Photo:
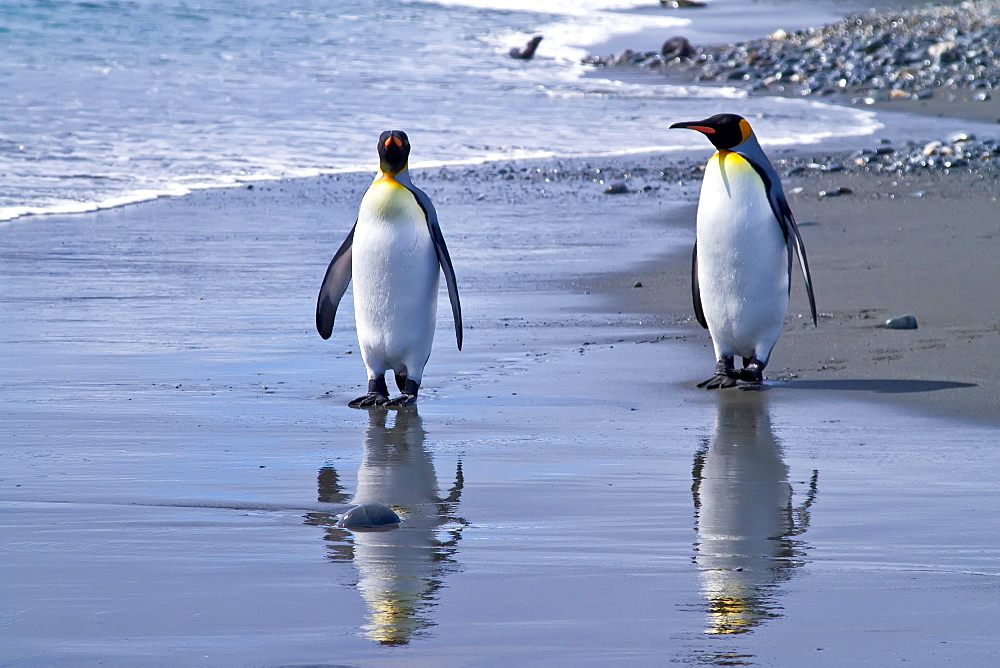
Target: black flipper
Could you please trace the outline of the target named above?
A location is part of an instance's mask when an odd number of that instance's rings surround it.
[[[352,250],[353,238],[357,221],[329,264],[319,293],[316,311],[316,327],[321,337],[326,340],[331,336],[338,305],[350,282],[352,274]]]
[[[814,326],[818,326],[818,322],[813,288],[805,248],[795,220],[779,182],[773,180],[766,169],[752,158],[743,153],[739,154],[752,166],[764,182],[773,214],[781,226],[788,251],[789,290],[791,285],[792,257],[793,248],[798,257],[801,270],[803,274],[811,311]]]
[[[700,293],[700,289],[698,276],[697,253],[697,243],[695,243],[692,255],[692,276],[691,281],[693,305],[696,318],[703,328],[708,329],[707,322],[703,310]]]
[[[788,227],[792,234],[792,238],[804,278],[814,326],[818,326],[817,314],[813,289],[805,248],[797,226],[786,201],[785,206],[787,213],[787,217]]]
[[[418,203],[425,212],[428,228],[433,242],[437,257],[445,278],[453,314],[458,350],[462,349],[463,332],[461,308],[455,275],[451,259],[442,233],[439,226],[436,212],[430,199],[421,189],[411,185],[405,186],[413,193]]]

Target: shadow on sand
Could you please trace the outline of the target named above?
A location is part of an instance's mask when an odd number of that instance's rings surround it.
[[[939,381],[904,379],[832,379],[830,380],[793,380],[770,386],[774,388],[809,390],[864,391],[876,393],[901,394],[930,392],[942,390],[977,387],[977,384],[948,381]]]

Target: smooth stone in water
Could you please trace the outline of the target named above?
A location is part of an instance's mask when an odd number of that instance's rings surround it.
[[[917,329],[918,325],[915,316],[908,314],[889,319],[885,322],[884,327],[888,329],[903,329],[901,330]]]
[[[392,509],[385,505],[377,503],[367,503],[350,508],[341,518],[338,523],[340,527],[351,529],[369,529],[388,528],[401,523],[401,519]]]
[[[606,194],[626,194],[631,192],[627,185],[623,182],[615,182],[607,187],[603,192]]]

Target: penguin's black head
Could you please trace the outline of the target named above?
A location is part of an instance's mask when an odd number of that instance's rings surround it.
[[[380,159],[380,168],[383,173],[390,175],[394,175],[406,169],[410,150],[410,145],[406,133],[399,130],[383,131],[379,137],[378,152]]]
[[[718,114],[701,121],[682,122],[674,123],[669,129],[691,129],[705,134],[715,147],[720,150],[731,149],[741,144],[752,136],[753,132],[748,122],[742,117],[736,114],[727,113],[725,114]]]

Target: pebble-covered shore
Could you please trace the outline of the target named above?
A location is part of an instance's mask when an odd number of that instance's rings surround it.
[[[776,167],[788,176],[796,176],[812,172],[850,172],[901,176],[915,174],[925,171],[974,173],[995,175],[1000,174],[1000,141],[991,139],[981,140],[969,133],[958,133],[944,139],[927,142],[909,142],[899,145],[884,143],[852,153],[826,157],[822,159],[786,158],[776,160]]]
[[[583,61],[594,66],[633,66],[689,77],[697,81],[744,85],[747,89],[778,94],[817,95],[849,94],[854,102],[872,103],[888,99],[926,99],[942,92],[967,95],[971,100],[989,100],[1000,87],[1000,4],[995,0],[979,0],[955,5],[904,11],[858,14],[824,27],[791,32],[779,30],[769,36],[733,45],[701,46],[679,50],[674,39],[664,45],[663,53],[626,51],[609,57],[591,56]]]
[[[957,133],[938,141],[893,143],[872,139],[869,147],[853,152],[819,156],[807,153],[787,153],[770,156],[781,177],[809,177],[835,173],[880,176],[919,176],[923,174],[974,174],[994,180],[1000,178],[1000,140],[978,138],[970,133]],[[578,188],[581,183],[590,183],[595,195],[628,195],[658,191],[663,185],[700,179],[704,166],[704,159],[676,159],[651,156],[565,164],[561,161],[542,167],[514,163],[497,166],[497,183],[534,184],[539,192],[558,197],[559,185]],[[475,168],[441,168],[436,177],[443,180],[474,179],[479,173]],[[822,197],[845,195],[851,192],[830,190],[821,192]]]

